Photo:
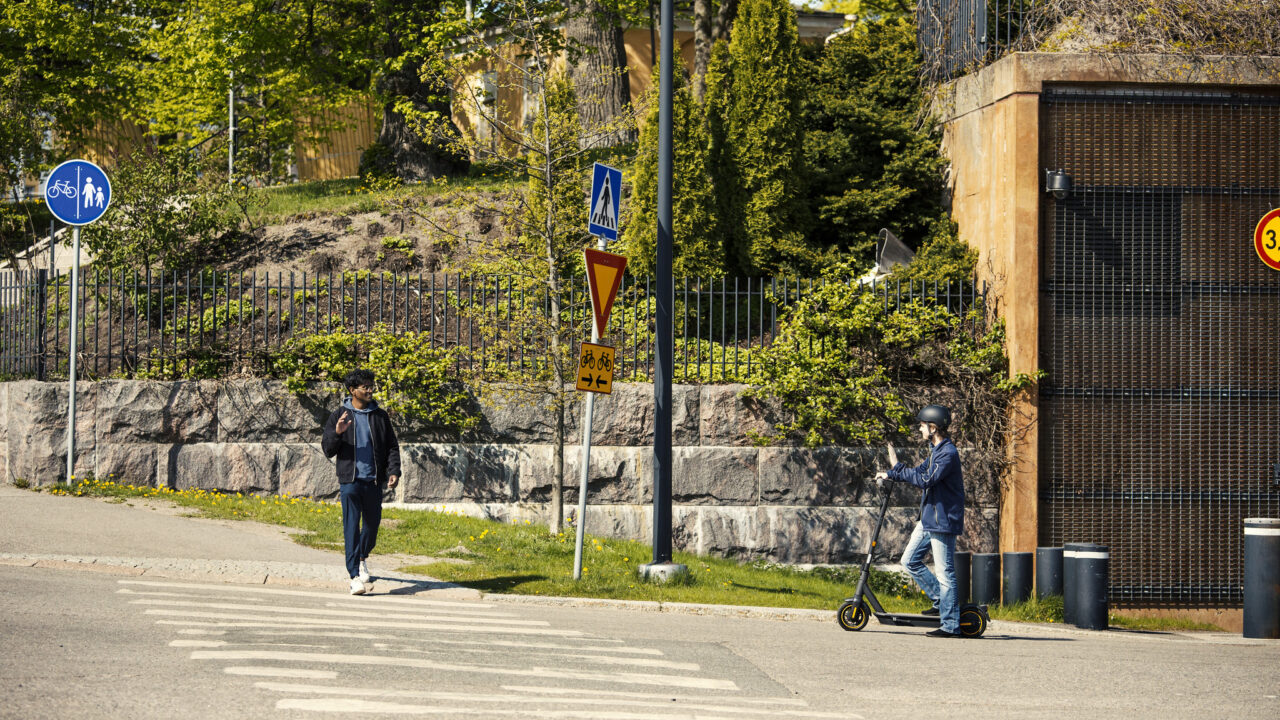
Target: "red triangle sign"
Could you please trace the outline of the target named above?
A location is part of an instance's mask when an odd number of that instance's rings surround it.
[[[586,271],[597,331],[599,338],[604,336],[611,310],[628,260],[623,256],[589,248],[584,250]]]

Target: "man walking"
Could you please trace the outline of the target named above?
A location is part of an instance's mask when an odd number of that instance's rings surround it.
[[[929,405],[919,411],[917,417],[921,438],[932,446],[927,461],[914,469],[898,462],[887,472],[878,473],[876,477],[878,484],[890,480],[909,483],[922,489],[921,512],[901,561],[919,587],[934,603],[935,607],[924,614],[940,614],[940,627],[926,634],[935,637],[961,637],[954,560],[957,536],[962,533],[965,496],[959,454],[948,433],[951,417],[950,409],[940,405]],[[936,575],[923,562],[926,553],[932,551]]]
[[[367,559],[376,543],[381,514],[383,486],[394,489],[402,472],[398,442],[388,414],[372,399],[376,389],[374,373],[358,368],[343,378],[350,395],[329,417],[323,428],[322,448],[327,458],[337,457],[336,467],[340,488],[346,565],[350,578],[350,594],[361,595],[372,589],[372,577],[368,570]]]

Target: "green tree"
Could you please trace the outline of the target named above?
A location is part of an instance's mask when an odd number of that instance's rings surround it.
[[[723,275],[725,269],[724,254],[716,226],[716,195],[709,168],[707,131],[702,108],[696,104],[682,73],[673,73],[673,198],[672,216],[673,271],[676,276],[706,277]],[[653,274],[655,260],[659,106],[657,85],[650,92],[648,114],[633,167],[632,192],[624,224],[623,251],[629,258],[628,266],[637,275]]]
[[[9,186],[18,185],[26,174],[34,175],[62,157],[65,148],[80,146],[99,121],[113,116],[129,103],[132,89],[127,71],[139,61],[138,42],[147,25],[145,19],[134,12],[133,3],[117,3],[106,0],[85,0],[71,4],[58,0],[29,0],[0,5],[0,181]]]
[[[111,207],[101,220],[83,228],[82,238],[98,264],[114,270],[148,268],[183,271],[216,262],[238,252],[242,246],[254,196],[244,185],[229,185],[222,175],[210,172],[197,156],[181,148],[159,149],[144,147],[120,162],[112,177],[113,193]]]
[[[812,88],[803,106],[805,173],[808,183],[806,216],[813,220],[808,232],[810,245],[870,261],[876,235],[885,226],[917,249],[930,237],[944,235],[950,227],[943,201],[943,172],[946,164],[940,153],[940,128],[926,113],[918,75],[920,63],[913,23],[903,20],[874,21],[830,41],[813,73]]]
[[[509,229],[506,243],[472,242],[473,269],[504,276],[506,301],[500,314],[481,308],[471,311],[488,353],[475,362],[485,383],[476,387],[489,399],[541,406],[551,413],[554,446],[549,527],[556,534],[563,524],[565,413],[575,393],[567,384],[576,369],[575,341],[588,335],[585,313],[574,315],[564,303],[568,281],[582,274],[582,249],[592,244],[586,233],[586,148],[598,146],[603,138],[616,137],[617,124],[632,122],[630,115],[584,122],[579,99],[562,67],[585,50],[561,29],[571,10],[567,5],[543,0],[511,0],[470,19],[458,15],[436,27],[436,50],[430,72],[440,73],[455,90],[455,104],[472,119],[472,132],[452,137],[439,114],[420,116],[421,128],[436,140],[454,142],[464,154],[484,160],[498,172],[527,180],[525,192],[493,202],[453,199],[480,205],[472,209],[501,219]],[[515,95],[526,99],[525,113],[514,113],[495,97]],[[490,360],[537,355],[522,367]],[[484,82],[477,82],[477,69],[490,73]]]
[[[729,257],[738,270],[748,274],[789,272],[806,273],[816,267],[817,256],[807,244],[799,221],[800,175],[803,141],[802,127],[798,120],[803,90],[795,11],[786,0],[745,0],[740,3],[729,48],[732,93],[730,97],[726,127],[728,150],[732,153],[737,187],[745,201],[740,215],[726,218]],[[733,191],[728,188],[717,188],[718,192]]]

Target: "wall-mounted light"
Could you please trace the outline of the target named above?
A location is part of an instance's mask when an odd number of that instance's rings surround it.
[[[1051,193],[1055,199],[1062,200],[1071,192],[1072,186],[1072,178],[1061,169],[1054,171],[1047,169],[1045,171],[1045,191]]]

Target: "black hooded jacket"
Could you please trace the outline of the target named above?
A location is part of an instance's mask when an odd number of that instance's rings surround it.
[[[401,476],[401,462],[398,442],[388,414],[374,403],[368,417],[377,482],[387,484],[389,475]],[[336,431],[337,421],[348,408],[340,407],[330,415],[324,426],[321,446],[327,458],[337,457],[336,470],[340,484],[355,482],[356,469],[355,464],[355,420],[341,436]]]

